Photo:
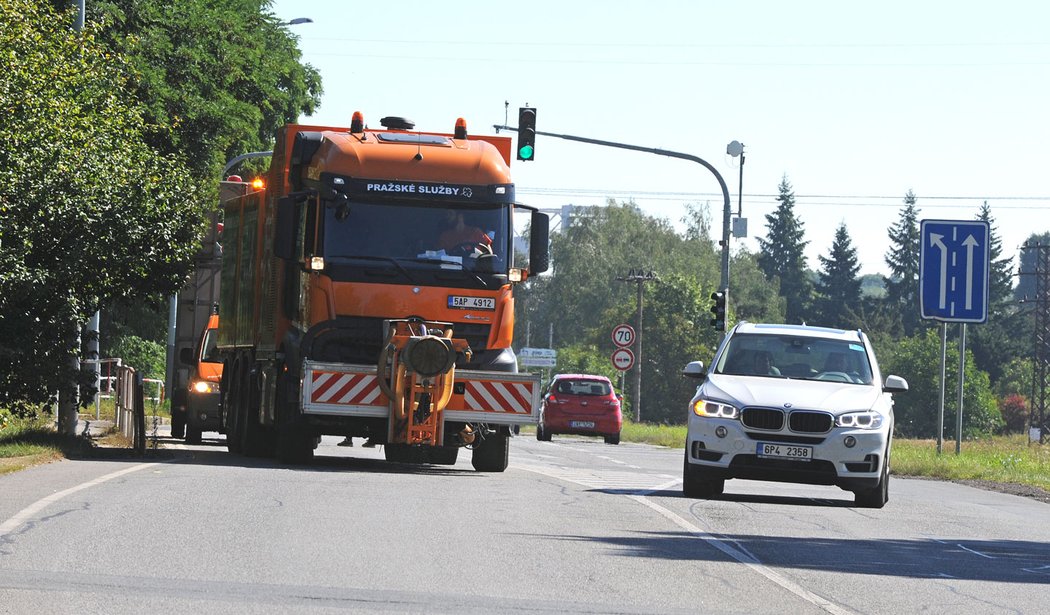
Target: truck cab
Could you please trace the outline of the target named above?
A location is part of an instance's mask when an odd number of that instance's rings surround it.
[[[187,382],[185,394],[185,442],[191,444],[200,443],[203,431],[221,431],[219,408],[220,390],[223,368],[222,358],[216,350],[217,332],[219,324],[219,314],[212,314],[195,347],[182,349],[180,362],[191,367],[191,374]]]

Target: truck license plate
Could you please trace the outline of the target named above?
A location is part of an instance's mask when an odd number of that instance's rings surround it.
[[[485,310],[495,311],[495,299],[490,297],[482,297],[460,296],[452,295],[448,297],[448,307],[452,309]]]
[[[761,442],[757,444],[757,456],[763,458],[776,458],[809,461],[813,458],[813,449],[809,446],[804,446]]]

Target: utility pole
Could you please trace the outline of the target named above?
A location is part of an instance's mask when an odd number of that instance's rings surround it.
[[[1050,419],[1047,415],[1047,405],[1050,386],[1050,333],[1050,245],[1034,244],[1023,244],[1022,250],[1036,250],[1035,271],[1030,274],[1035,276],[1035,297],[1031,299],[1026,297],[1024,301],[1035,303],[1034,315],[1035,319],[1032,380],[1032,391],[1030,405],[1030,425],[1033,430],[1038,430],[1040,443],[1045,443],[1050,437]]]
[[[634,398],[635,422],[641,422],[641,389],[643,334],[643,287],[645,282],[659,282],[658,278],[650,269],[647,273],[641,269],[636,270],[631,268],[627,276],[617,277],[616,280],[631,283],[637,283],[637,310],[636,329],[637,337],[635,351],[636,364],[635,369],[635,394]]]

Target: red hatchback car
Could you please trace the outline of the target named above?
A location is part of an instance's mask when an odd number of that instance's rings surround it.
[[[542,402],[540,421],[535,435],[539,441],[550,441],[553,434],[570,434],[602,436],[607,444],[619,444],[622,425],[621,403],[609,379],[603,376],[578,374],[562,374],[554,377]]]

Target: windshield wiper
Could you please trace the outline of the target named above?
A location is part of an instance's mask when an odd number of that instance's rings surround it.
[[[399,260],[393,257],[366,255],[348,255],[337,257],[340,258],[374,261],[388,262],[393,264],[406,278],[413,283],[416,283],[416,281],[407,269],[399,261]]]

